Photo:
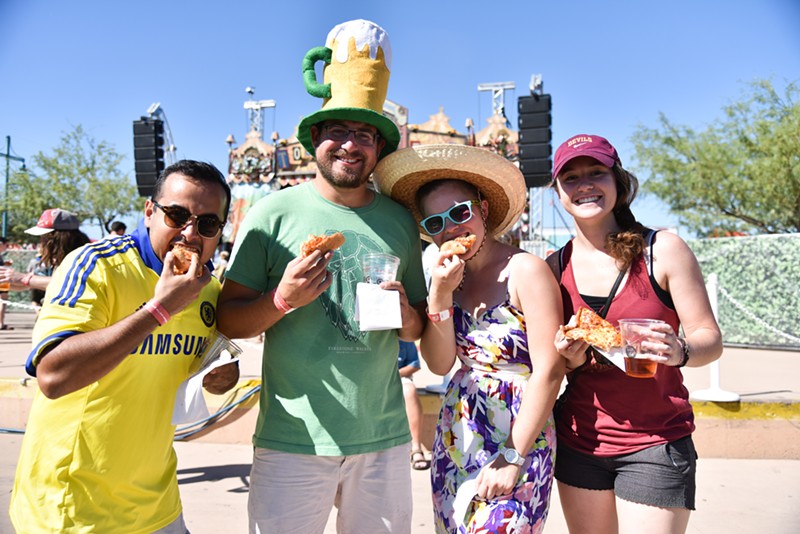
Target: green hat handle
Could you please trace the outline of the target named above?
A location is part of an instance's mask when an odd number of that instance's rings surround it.
[[[314,66],[316,62],[321,60],[330,65],[332,57],[332,50],[327,47],[315,47],[308,51],[303,60],[302,66],[304,83],[308,93],[315,97],[326,99],[331,98],[331,89],[330,84],[326,84],[322,85],[318,83]]]

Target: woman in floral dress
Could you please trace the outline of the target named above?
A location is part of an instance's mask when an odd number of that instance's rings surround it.
[[[380,191],[407,206],[421,224],[425,237],[439,246],[457,237],[475,236],[475,244],[465,253],[440,252],[432,271],[428,310],[429,321],[421,341],[421,354],[432,371],[445,376],[459,359],[460,364],[445,394],[434,443],[432,471],[433,499],[437,532],[482,533],[520,533],[541,532],[547,515],[552,484],[555,443],[552,408],[565,372],[565,361],[555,350],[552,340],[561,321],[561,297],[552,273],[543,260],[496,239],[515,224],[525,204],[525,181],[517,168],[505,159],[481,148],[451,145],[427,145],[401,150],[381,161],[373,176]]]

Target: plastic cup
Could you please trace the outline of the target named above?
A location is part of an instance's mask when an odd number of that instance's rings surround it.
[[[4,283],[0,283],[0,293],[5,292],[9,292],[10,290],[10,282],[2,282]],[[14,265],[12,260],[5,260],[4,262],[4,266],[10,268]]]
[[[382,253],[367,253],[361,257],[361,263],[364,282],[372,284],[379,284],[383,282],[392,281],[396,280],[398,270],[400,263],[400,259],[390,254]]]
[[[194,374],[203,369],[221,355],[223,351],[227,351],[232,358],[236,358],[242,353],[242,349],[226,336],[215,329],[208,336],[201,347],[199,352],[190,368],[190,374]]]
[[[625,362],[626,375],[637,378],[650,378],[654,376],[657,368],[657,362],[651,360],[646,357],[641,348],[642,342],[649,338],[650,331],[650,327],[655,324],[664,323],[660,320],[648,319],[623,319],[618,321],[620,333],[623,342],[625,353],[624,363]]]

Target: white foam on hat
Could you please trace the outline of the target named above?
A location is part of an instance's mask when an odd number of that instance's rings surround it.
[[[376,59],[379,47],[383,49],[386,67],[391,71],[392,53],[388,35],[385,30],[373,22],[361,19],[341,23],[330,31],[327,37],[326,46],[332,49],[337,61],[344,64],[348,59],[348,45],[350,38],[355,38],[356,50],[361,51],[368,44],[371,59]],[[333,49],[334,40],[338,45]]]

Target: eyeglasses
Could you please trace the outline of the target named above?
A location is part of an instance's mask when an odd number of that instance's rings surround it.
[[[420,223],[421,227],[431,236],[439,234],[444,230],[446,223],[446,218],[456,224],[463,224],[470,220],[473,216],[472,206],[480,205],[480,201],[476,200],[469,200],[457,204],[443,212],[431,215],[423,219]]]
[[[213,238],[218,235],[225,223],[219,219],[216,215],[194,215],[185,208],[178,206],[164,206],[152,199],[153,205],[162,210],[165,216],[164,219],[167,226],[177,229],[183,229],[192,221],[195,225],[198,233],[205,238]]]
[[[361,146],[370,147],[375,145],[379,136],[378,132],[373,132],[366,130],[359,130],[349,129],[340,125],[323,125],[323,129],[327,131],[328,138],[337,142],[344,142],[349,138],[351,133],[353,134],[354,141]]]

